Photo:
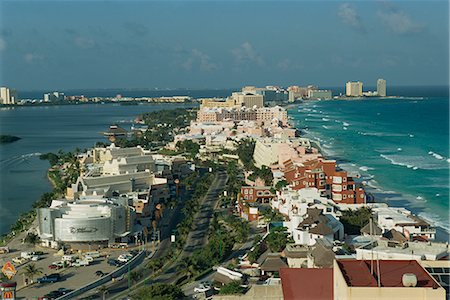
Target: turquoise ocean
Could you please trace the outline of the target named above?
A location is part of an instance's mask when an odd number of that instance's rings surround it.
[[[349,100],[307,101],[289,108],[290,121],[306,136],[319,142],[323,153],[329,158],[336,159],[340,167],[354,175],[359,174],[360,180],[375,197],[375,202],[385,202],[392,206],[405,207],[432,223],[449,231],[449,168],[450,164],[449,151],[449,101],[448,92],[444,91],[441,95],[435,93],[431,96],[404,96],[392,99]]]

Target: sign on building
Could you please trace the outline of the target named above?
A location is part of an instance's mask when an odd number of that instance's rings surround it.
[[[4,263],[6,264],[2,267],[2,273],[9,279],[11,279],[17,272],[14,266],[11,262],[7,261],[9,262]]]

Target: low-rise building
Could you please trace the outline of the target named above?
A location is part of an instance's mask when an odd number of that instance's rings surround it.
[[[409,240],[419,239],[434,240],[436,236],[436,229],[427,222],[411,213],[412,212],[404,208],[388,207],[378,207],[373,209],[377,219],[377,223],[384,232],[394,229],[401,233]]]
[[[334,299],[367,299],[371,300],[388,299],[392,299],[425,300],[423,299],[434,300],[445,299],[446,295],[445,289],[415,260],[335,260],[333,268],[333,287]]]
[[[357,259],[364,259],[368,260],[374,258],[387,260],[391,259],[396,260],[408,260],[415,259],[419,261],[422,260],[438,260],[447,257],[449,253],[448,245],[440,243],[407,242],[399,244],[383,238],[374,238],[373,241],[363,246],[356,249],[356,255]]]

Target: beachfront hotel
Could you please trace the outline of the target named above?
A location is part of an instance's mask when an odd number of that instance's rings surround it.
[[[378,79],[377,82],[377,95],[381,97],[385,97],[386,95],[386,80],[382,79]]]
[[[7,87],[0,87],[0,104],[7,104],[5,105],[15,104],[17,100],[17,92]]]
[[[350,82],[350,81],[346,83],[346,96],[351,97],[359,97],[363,96],[363,83],[358,81],[359,82]]]

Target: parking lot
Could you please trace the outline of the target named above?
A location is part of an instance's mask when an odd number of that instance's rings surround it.
[[[37,261],[28,261],[20,266],[15,265],[18,272],[13,278],[17,283],[17,299],[37,299],[50,292],[60,288],[64,288],[74,290],[79,288],[98,279],[101,275],[96,275],[97,270],[107,274],[116,269],[117,267],[107,264],[108,258],[104,256],[97,258],[87,266],[71,267],[59,269],[50,269],[48,266],[55,262],[61,261],[62,256],[57,254],[57,250],[39,248],[41,249],[30,249],[27,251],[43,251],[46,253]],[[27,265],[32,263],[35,264],[37,268],[41,268],[42,274],[34,276],[34,283],[25,287],[25,281],[26,277],[24,273]],[[53,283],[36,283],[36,279],[53,273],[60,273],[63,280]],[[1,255],[0,262],[2,265],[7,261],[11,261],[15,257],[20,257],[21,251],[15,251],[10,253]],[[117,259],[121,254],[129,252],[122,248],[121,250],[116,250],[100,251],[100,253],[104,253],[108,255],[109,259]]]

